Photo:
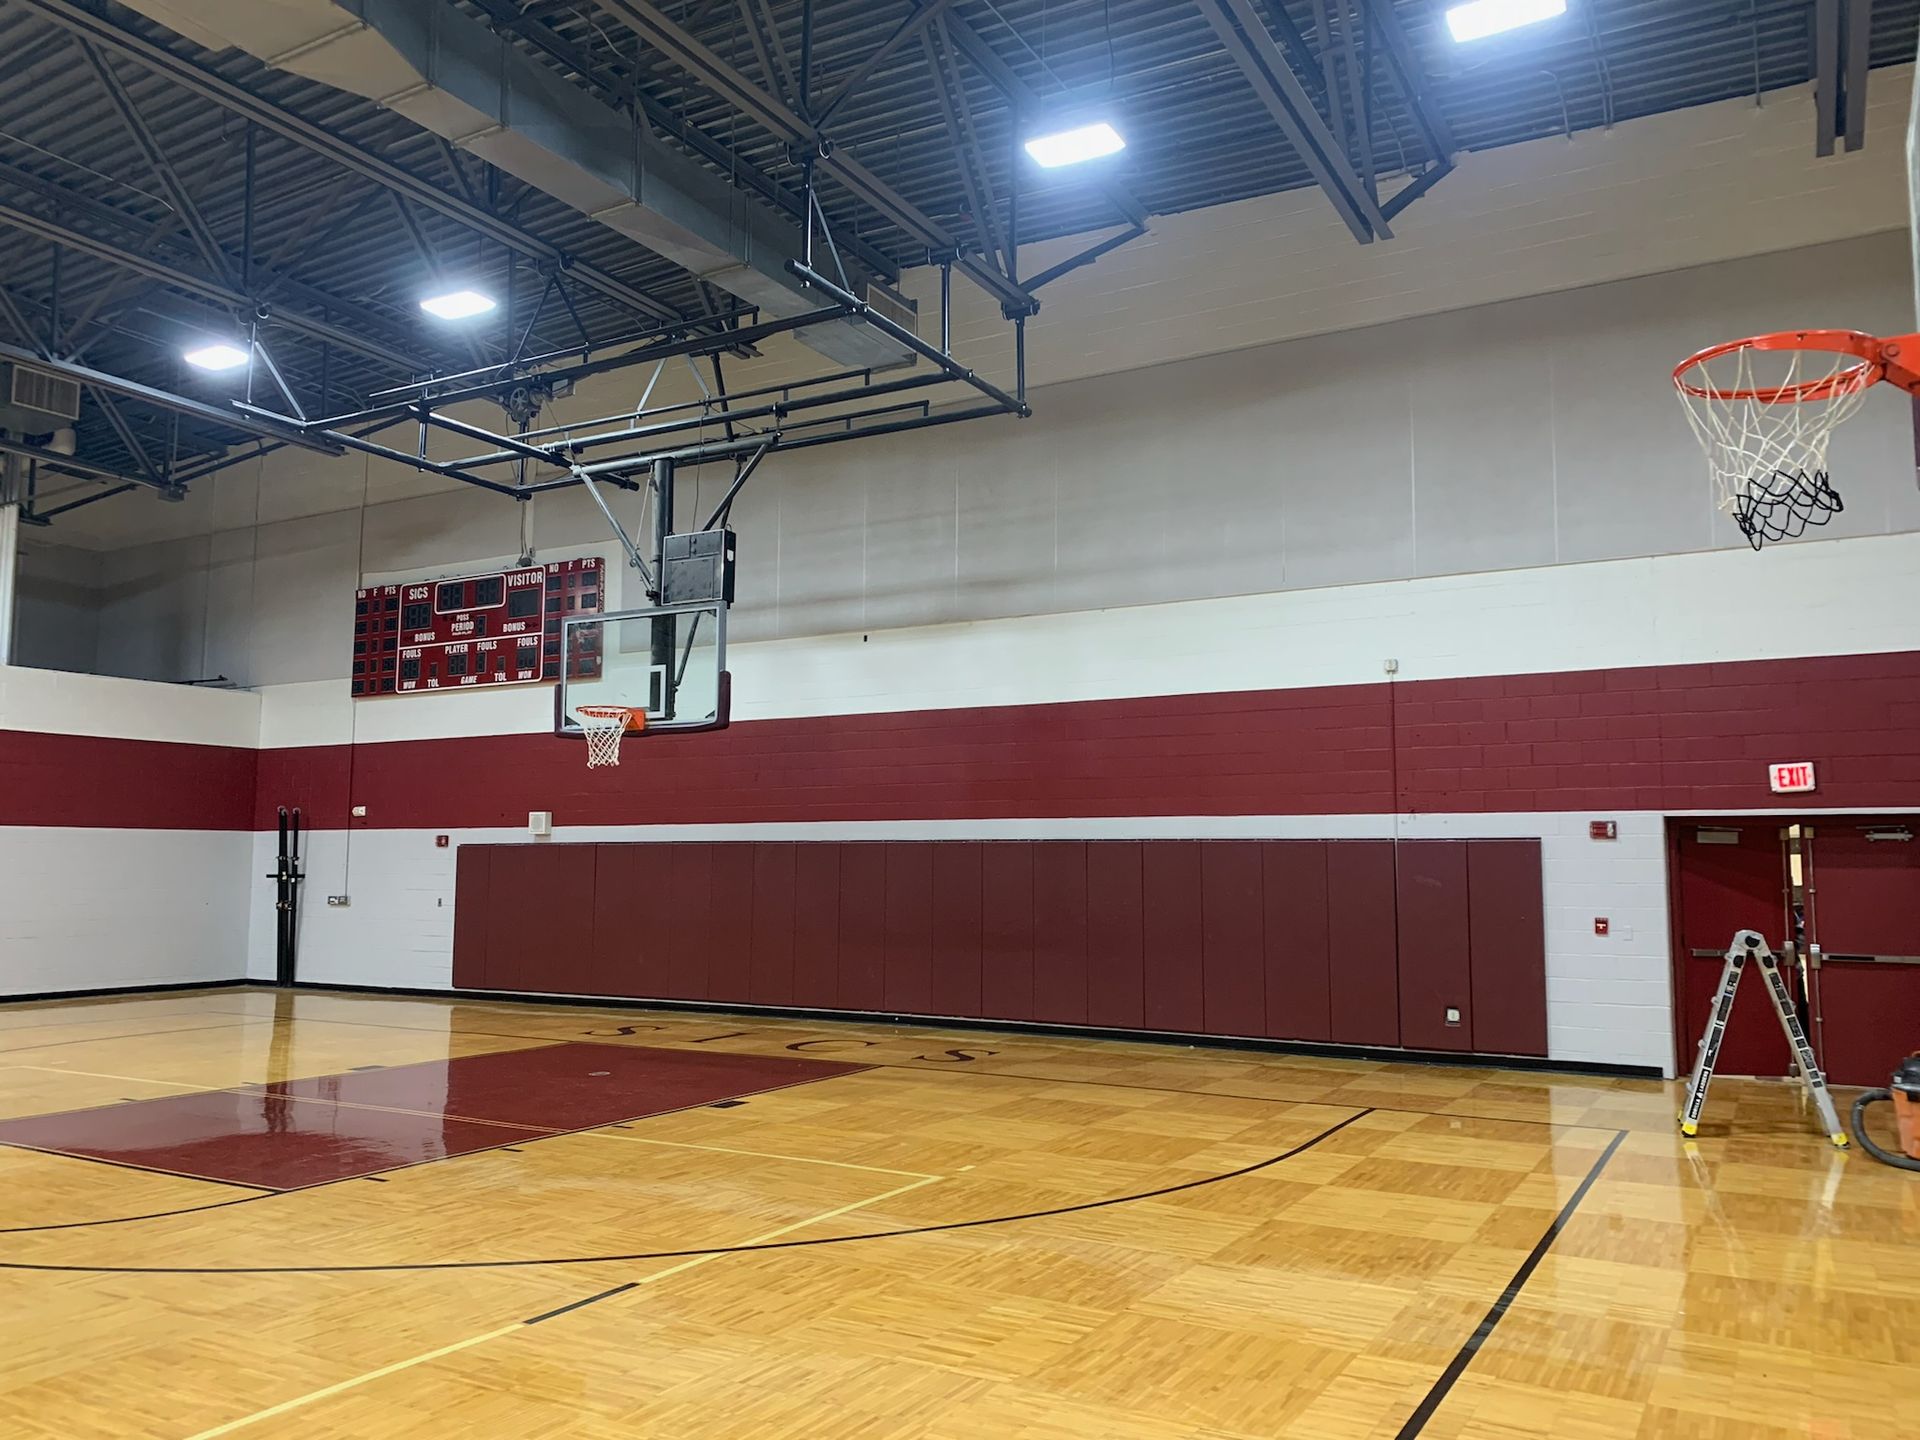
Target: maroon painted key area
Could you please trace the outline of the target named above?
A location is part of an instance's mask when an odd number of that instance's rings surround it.
[[[567,1043],[95,1108],[0,1122],[0,1142],[275,1191],[301,1188],[703,1105],[855,1072],[867,1067],[840,1062],[624,1046]]]

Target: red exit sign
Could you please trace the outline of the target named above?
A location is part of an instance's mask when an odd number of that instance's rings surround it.
[[[1774,793],[1801,793],[1813,791],[1816,787],[1815,770],[1812,762],[1775,763],[1769,767],[1770,787]]]

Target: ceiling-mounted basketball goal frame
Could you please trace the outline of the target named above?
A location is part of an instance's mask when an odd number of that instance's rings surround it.
[[[1721,508],[1730,514],[1755,551],[1774,541],[1796,538],[1845,509],[1831,480],[1826,453],[1834,430],[1857,411],[1874,385],[1885,382],[1912,395],[1920,426],[1920,334],[1883,338],[1851,330],[1795,330],[1769,333],[1712,346],[1685,359],[1673,372],[1674,385],[1708,460]]]

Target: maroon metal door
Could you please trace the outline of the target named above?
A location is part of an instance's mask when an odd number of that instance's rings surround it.
[[[1913,816],[1874,820],[1851,817],[1830,817],[1809,823],[1810,940],[1820,947],[1816,1041],[1822,1041],[1822,1064],[1835,1084],[1882,1086],[1901,1057],[1920,1048],[1920,840]]]
[[[1759,930],[1778,954],[1787,942],[1786,884],[1780,820],[1767,816],[1725,821],[1675,821],[1677,868],[1675,899],[1680,957],[1682,1034],[1679,1062],[1683,1072],[1690,1068],[1709,1014],[1730,939],[1739,929]],[[1771,1004],[1756,977],[1743,982],[1717,1064],[1718,1074],[1781,1076],[1789,1072],[1789,1053]]]

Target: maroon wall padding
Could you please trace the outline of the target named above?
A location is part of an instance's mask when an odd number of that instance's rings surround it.
[[[1034,1019],[1049,1023],[1086,1024],[1088,1012],[1088,935],[1087,842],[1066,840],[1036,843],[1032,852],[1035,901],[1034,942]]]
[[[838,988],[840,862],[843,846],[833,844],[799,844],[795,853],[795,896],[793,942],[793,1000],[796,1005],[812,1008],[851,1008],[840,1000]]]
[[[794,1003],[795,848],[791,842],[753,843],[753,900],[748,1000],[759,1005],[788,1006]]]
[[[1396,874],[1400,1043],[1416,1049],[1471,1051],[1477,1047],[1472,1010],[1467,841],[1457,840],[1399,842],[1396,853]],[[1459,1011],[1460,1019],[1450,1026],[1445,1019],[1449,1007]]]
[[[983,924],[982,895],[982,845],[969,843],[941,843],[931,846],[932,977],[931,1008],[934,1014],[969,1018],[981,1016]]]
[[[1473,1045],[1481,1053],[1546,1056],[1548,1043],[1543,900],[1540,841],[1528,840],[1474,840],[1467,843],[1469,926],[1471,946]]]
[[[658,925],[667,952],[668,998],[698,1000],[712,998],[713,907],[712,902],[712,845],[697,842],[654,845],[658,870],[645,891],[633,901],[635,923]]]
[[[1033,842],[999,841],[982,843],[982,1016],[1026,1021],[1033,1019],[1033,959],[1035,899],[1033,881]]]
[[[1391,841],[979,841],[681,842],[464,846],[456,859],[455,985],[482,988],[931,1015],[1429,1048],[1544,1054],[1545,1020],[1538,841],[1411,842],[1398,848]],[[1447,1034],[1417,1007],[1471,1002],[1478,993],[1492,1029]],[[671,923],[657,923],[662,897],[672,901]]]
[[[1331,1040],[1327,842],[1318,841],[1268,841],[1262,843],[1264,902],[1265,1034],[1270,1037],[1314,1041]]]
[[[664,996],[669,983],[665,966],[667,949],[662,932],[647,927],[640,918],[646,912],[643,899],[657,875],[650,853],[658,847],[637,844],[595,846],[595,886],[592,929],[592,962],[589,969],[592,993],[620,996]],[[490,966],[491,989],[516,988],[502,983],[495,966]],[[520,846],[482,847],[509,858]],[[494,867],[502,877],[511,871],[506,858]],[[456,896],[456,912],[466,904],[464,897]],[[461,848],[462,857],[475,846]]]
[[[497,847],[489,878],[487,969],[490,987],[566,994],[595,994],[598,979],[594,966],[598,856],[594,847],[542,844]]]
[[[453,920],[452,983],[456,988],[489,989],[487,961],[491,860],[495,847],[482,845],[461,846],[455,854],[455,906]]]
[[[1205,1029],[1203,982],[1203,913],[1200,841],[1150,841],[1143,844],[1144,1023],[1148,1029],[1201,1032]]]
[[[886,1005],[886,848],[884,844],[844,844],[840,848],[838,1005],[842,1008],[878,1012]]]
[[[885,841],[884,1008],[908,1014],[925,1014],[933,1012],[933,978],[932,843],[919,841]]]
[[[1392,1046],[1400,1045],[1393,841],[1329,841],[1327,847],[1331,1039],[1344,1043]]]
[[[710,999],[744,1003],[751,1000],[751,981],[755,867],[754,845],[727,843],[710,846],[709,954],[710,964],[708,995]]]
[[[1202,916],[1203,1029],[1210,1034],[1250,1036],[1266,1033],[1264,883],[1261,845],[1259,841],[1221,841],[1202,844]]]
[[[1099,841],[1087,846],[1087,879],[1088,1023],[1101,1027],[1135,1029],[1144,1027],[1143,869],[1142,844],[1137,841]]]

